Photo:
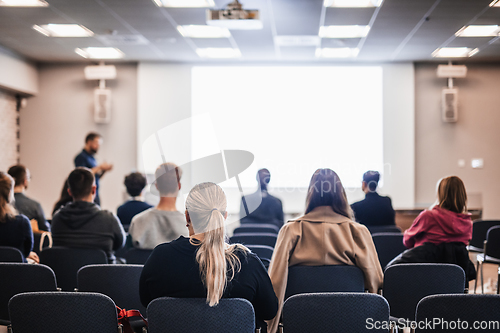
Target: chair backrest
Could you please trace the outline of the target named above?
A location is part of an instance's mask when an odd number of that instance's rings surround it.
[[[426,327],[416,331],[420,333],[429,332],[429,333],[440,332],[448,333],[461,332],[496,333],[500,331],[500,295],[476,294],[454,294],[450,295],[434,295],[423,298],[418,304],[416,311],[416,320],[433,322],[436,317],[440,322],[435,327]],[[456,326],[459,321],[461,326]],[[476,323],[477,327],[473,328]],[[469,328],[465,329],[465,325]]]
[[[118,307],[126,310],[135,309],[139,310],[145,317],[146,309],[141,303],[139,295],[139,281],[143,266],[141,265],[130,265],[90,265],[82,267],[78,272],[78,292],[96,292],[104,294],[110,297]]]
[[[498,259],[500,259],[500,226],[496,226],[492,227],[488,230],[486,239],[487,241],[486,251],[485,255]]]
[[[389,225],[385,226],[367,226],[368,229],[372,235],[378,233],[394,233],[401,234],[401,230],[398,226],[392,225]]]
[[[482,252],[483,250],[484,241],[486,240],[488,230],[492,227],[500,225],[500,220],[477,220],[473,222],[473,227],[472,238],[469,244],[469,250],[474,251]]]
[[[0,324],[4,323],[9,321],[8,308],[8,303],[11,297],[17,294],[25,292],[46,291],[57,291],[56,278],[52,269],[44,265],[36,265],[24,263],[0,263],[0,275],[1,279],[0,288]]]
[[[241,243],[247,245],[266,245],[274,248],[277,239],[277,235],[272,233],[242,233],[240,234],[234,234],[230,239],[230,243]]]
[[[58,287],[65,291],[73,291],[77,286],[77,273],[80,268],[86,265],[95,264],[107,264],[107,256],[105,252],[99,249],[70,248],[62,247],[53,247],[42,250],[40,254],[40,263],[44,264],[52,268],[56,275],[58,284]]]
[[[0,262],[4,263],[7,262],[20,263],[24,262],[24,257],[22,253],[19,249],[13,247],[5,246],[0,246]]]
[[[162,297],[154,300],[149,304],[147,309],[148,327],[148,333],[161,333],[165,332],[174,333],[182,333],[186,332],[193,333],[215,332],[220,333],[253,333],[255,329],[255,318],[253,306],[250,302],[244,299],[232,298],[234,299],[221,299],[217,306],[211,307],[206,303],[206,299],[196,298],[174,298]]]
[[[354,332],[358,333],[363,332],[382,332],[387,333],[388,329],[375,328],[375,321],[380,325],[389,321],[389,305],[385,299],[379,295],[366,293],[312,293],[292,296],[285,301],[283,308],[283,328],[285,333],[322,332],[343,333],[350,332]]]
[[[250,233],[271,233],[278,234],[279,232],[279,227],[273,224],[257,223],[244,223],[234,230],[233,234]]]
[[[296,294],[326,292],[364,292],[364,276],[362,270],[356,266],[348,265],[309,266],[305,266],[297,265],[289,267],[288,278],[285,295],[285,299]]]
[[[399,264],[388,267],[384,273],[384,280],[383,295],[389,302],[391,309],[391,316],[405,319],[414,320],[416,306],[421,299],[430,295],[441,294],[464,293],[466,280],[464,271],[460,266],[451,264],[415,264]]]
[[[52,292],[41,292],[37,293],[24,293],[14,296],[9,303],[9,312],[11,317],[12,331],[18,333],[29,333],[33,332],[42,333],[87,332],[114,333],[118,333],[118,325],[116,308],[114,303],[108,296],[96,293]]]
[[[247,247],[261,259],[269,259],[269,261],[272,257],[273,251],[274,250],[272,247],[265,245],[247,245]]]
[[[135,264],[144,265],[153,251],[153,250],[140,249],[136,248],[131,248],[125,255],[125,257],[127,264]]]
[[[394,233],[378,233],[372,235],[372,237],[378,256],[380,264],[383,269],[386,267],[389,262],[401,253],[406,250],[406,248],[403,243],[403,235]]]

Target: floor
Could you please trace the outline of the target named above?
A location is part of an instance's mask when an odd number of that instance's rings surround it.
[[[484,274],[484,294],[496,294],[497,289],[498,271],[498,265],[494,264],[484,264],[483,270]],[[477,262],[476,257],[477,253],[470,252],[470,258],[476,267]],[[474,293],[474,285],[475,281],[471,281],[469,284],[469,293]],[[478,281],[477,286],[476,293],[481,294],[480,277],[478,274]]]

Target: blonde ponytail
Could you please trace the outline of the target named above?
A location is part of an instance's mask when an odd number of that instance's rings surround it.
[[[7,217],[13,217],[17,213],[10,203],[13,199],[13,195],[14,181],[12,177],[8,174],[4,172],[0,172],[0,222],[5,222]]]
[[[204,234],[196,254],[196,259],[199,265],[201,279],[207,289],[207,303],[211,306],[217,305],[222,297],[227,284],[240,269],[241,264],[236,252],[241,250],[244,254],[249,250],[239,244],[230,245],[225,242],[224,221],[224,216],[226,208],[226,198],[222,189],[217,185],[213,183],[202,183],[195,186],[190,192],[186,201],[186,207],[190,216],[193,228],[196,234]]]

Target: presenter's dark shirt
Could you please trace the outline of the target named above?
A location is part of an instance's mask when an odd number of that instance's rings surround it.
[[[171,242],[158,245],[145,264],[140,278],[139,291],[142,304],[146,307],[154,298],[165,297],[190,298],[206,298],[207,292],[200,277],[199,266],[196,259],[197,246],[191,244],[188,238],[182,236]],[[241,269],[228,284],[222,298],[243,298],[251,302],[254,308],[258,326],[266,325],[261,321],[271,319],[276,315],[278,307],[278,301],[273,289],[270,279],[264,266],[258,257],[252,253],[245,254],[239,251],[238,256],[241,263]]]
[[[240,207],[240,217],[241,223],[265,223],[274,224],[280,228],[283,226],[284,220],[283,206],[281,200],[271,195],[266,191],[258,191],[249,195],[245,195],[242,199]],[[245,202],[249,213],[247,216],[247,211],[245,208]]]
[[[74,161],[75,167],[85,167],[91,169],[97,166],[97,162],[93,155],[93,154],[88,153],[85,149],[81,149],[83,150],[75,157]],[[100,176],[99,174],[95,174],[96,190],[96,194],[94,202],[99,205],[100,205],[99,191],[99,182]]]
[[[130,200],[119,206],[117,210],[117,215],[121,222],[125,226],[129,226],[133,217],[138,214],[152,207],[152,206],[145,202],[137,200]]]
[[[50,231],[50,224],[46,221],[44,213],[40,203],[32,199],[27,197],[24,193],[14,193],[15,200],[14,205],[16,209],[19,213],[24,215],[30,220],[35,219],[38,225],[38,229],[42,231]]]
[[[365,225],[368,227],[377,226],[395,225],[395,212],[392,206],[391,198],[385,196],[381,196],[375,192],[366,193],[365,199],[352,204],[351,207],[354,213],[355,221]]]
[[[6,216],[3,221],[0,222],[0,246],[5,246],[14,247],[20,250],[25,258],[27,257],[32,250],[34,241],[31,227],[29,219],[23,215],[18,215],[13,217]]]

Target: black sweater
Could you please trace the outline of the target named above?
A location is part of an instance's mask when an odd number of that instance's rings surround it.
[[[181,298],[206,298],[207,292],[200,277],[199,266],[195,258],[198,247],[191,244],[188,239],[182,236],[172,242],[161,244],[156,247],[143,268],[140,280],[140,296],[142,304],[146,307],[153,299],[166,296]],[[241,263],[241,269],[227,286],[223,298],[242,298],[251,302],[254,308],[257,320],[268,320],[275,317],[278,306],[278,301],[266,270],[259,258],[253,253],[246,254],[239,252],[238,256]]]
[[[18,248],[26,258],[32,250],[33,246],[33,235],[30,222],[26,216],[22,215],[18,215],[14,217],[5,216],[4,220],[0,224],[0,246],[8,246]]]

